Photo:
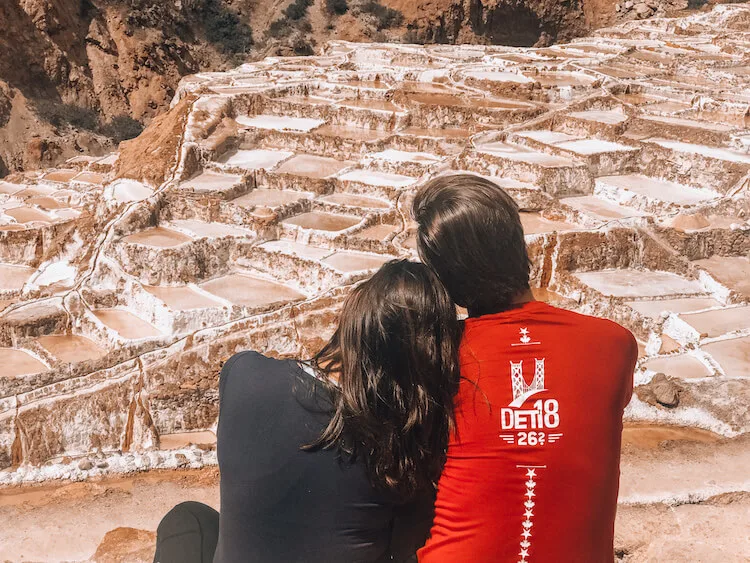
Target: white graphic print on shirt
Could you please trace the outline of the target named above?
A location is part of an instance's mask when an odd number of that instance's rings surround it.
[[[510,361],[510,380],[513,399],[507,406],[500,409],[501,426],[502,430],[506,431],[510,430],[515,432],[500,434],[500,438],[511,445],[538,447],[557,442],[564,435],[559,432],[548,432],[557,428],[560,424],[559,405],[556,399],[537,400],[528,408],[523,408],[524,404],[532,397],[538,393],[549,390],[545,387],[545,358],[534,358],[534,377],[528,384],[523,372],[524,359],[518,362]],[[510,346],[534,346],[542,343],[532,339],[527,328],[519,328],[520,335],[519,342]]]

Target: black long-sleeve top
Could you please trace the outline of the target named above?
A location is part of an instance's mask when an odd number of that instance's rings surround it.
[[[426,494],[408,503],[401,503],[390,495],[371,486],[363,463],[350,460],[335,450],[302,451],[299,446],[313,442],[329,422],[332,402],[331,392],[295,361],[271,359],[254,352],[242,352],[232,357],[223,367],[220,380],[220,412],[218,428],[218,452],[221,500],[219,540],[214,563],[275,562],[372,562],[409,560],[426,539],[432,519],[433,496]]]

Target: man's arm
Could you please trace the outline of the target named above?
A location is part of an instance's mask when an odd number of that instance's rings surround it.
[[[624,410],[632,399],[634,382],[634,372],[638,357],[638,345],[636,340],[630,331],[627,331],[628,342],[627,355],[625,365],[626,372],[624,373],[623,402],[623,408]]]

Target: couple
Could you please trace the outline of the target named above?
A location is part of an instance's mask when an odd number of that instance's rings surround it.
[[[221,477],[221,516],[205,505],[185,502],[171,511],[159,526],[155,561],[189,563],[402,561],[439,562],[612,562],[623,409],[630,399],[637,348],[633,335],[615,323],[562,310],[534,300],[529,287],[529,262],[517,205],[501,188],[485,178],[467,174],[438,177],[419,190],[412,208],[418,227],[418,250],[424,264],[392,261],[347,296],[336,333],[311,362],[278,361],[253,352],[238,353],[225,364],[221,373],[218,454]],[[456,319],[455,303],[468,309],[469,317],[462,327]]]

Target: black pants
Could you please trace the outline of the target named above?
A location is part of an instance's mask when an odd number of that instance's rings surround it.
[[[179,504],[167,513],[161,521],[157,529],[156,549],[154,563],[212,563],[218,539],[219,523],[219,513],[212,508],[202,503],[189,501]]]

